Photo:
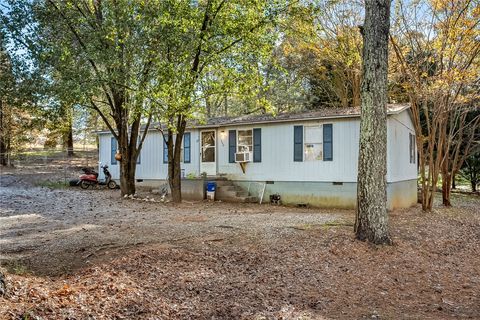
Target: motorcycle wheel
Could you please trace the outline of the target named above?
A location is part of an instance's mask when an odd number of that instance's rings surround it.
[[[109,181],[107,185],[109,189],[115,189],[117,186],[116,182],[112,180],[110,181]]]
[[[88,189],[88,188],[90,185],[87,181],[83,180],[80,182],[80,187],[83,189]]]

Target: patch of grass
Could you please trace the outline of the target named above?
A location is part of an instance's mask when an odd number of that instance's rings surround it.
[[[353,223],[345,221],[339,220],[332,220],[334,221],[329,221],[325,223],[321,224],[313,224],[307,223],[291,226],[289,227],[296,230],[306,231],[314,229],[320,227],[323,229],[327,229],[335,227],[353,227]]]
[[[324,229],[328,229],[336,227],[353,227],[354,225],[353,223],[345,221],[339,220],[332,220],[334,221],[329,221],[323,224],[322,226]]]
[[[329,221],[322,225],[326,226],[353,226],[353,223],[344,221],[340,221],[333,220],[335,221]]]
[[[4,264],[4,266],[9,273],[19,275],[25,275],[30,273],[27,267],[19,262],[17,261],[13,261],[15,262],[11,262]]]
[[[68,181],[67,183],[64,181],[53,181],[48,180],[44,181],[40,181],[36,183],[36,186],[42,187],[46,187],[52,189],[63,189],[67,187],[68,187]]]

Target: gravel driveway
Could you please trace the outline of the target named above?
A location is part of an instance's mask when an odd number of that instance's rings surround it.
[[[351,224],[353,213],[349,211],[326,211],[304,208],[292,208],[253,204],[235,204],[220,202],[185,202],[179,205],[134,200],[121,198],[119,190],[83,190],[74,187],[60,189],[42,186],[53,176],[51,172],[17,171],[3,172],[0,179],[0,262],[12,268],[23,268],[34,273],[53,275],[72,271],[97,259],[108,259],[122,253],[122,249],[153,243],[171,246],[190,247],[198,245],[206,241],[235,241],[239,243],[253,239],[269,241],[293,233],[327,223],[332,224]]]

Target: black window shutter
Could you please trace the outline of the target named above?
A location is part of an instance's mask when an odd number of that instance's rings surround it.
[[[111,137],[111,165],[115,165],[117,164],[117,160],[115,159],[115,155],[117,151],[117,139],[116,141],[115,137]]]
[[[165,140],[165,139],[169,139],[165,136],[162,137],[163,143],[163,163],[168,163],[168,146]]]
[[[229,130],[229,163],[235,163],[236,144],[236,130]]]
[[[191,161],[191,156],[190,158],[191,152],[191,146],[190,148],[191,142],[191,134],[188,132],[184,134],[184,163],[190,163]]]
[[[416,136],[412,134],[412,163],[416,163],[417,154],[416,145]]]
[[[141,164],[141,151],[140,151],[137,158],[137,164]],[[142,138],[138,137],[137,147],[137,149],[140,144],[141,140],[141,139]]]
[[[302,162],[303,160],[303,126],[294,126],[294,161],[297,162]]]
[[[412,135],[413,134],[409,133],[409,162],[412,163]]]
[[[256,162],[261,162],[262,157],[261,150],[261,128],[254,128],[253,131],[253,161]]]
[[[323,127],[323,160],[326,161],[333,161],[333,129],[332,124],[324,124]]]
[[[409,147],[410,159],[410,163],[415,163],[416,161],[416,142],[415,135],[409,133]]]

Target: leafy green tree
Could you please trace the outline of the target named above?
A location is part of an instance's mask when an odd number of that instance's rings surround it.
[[[172,0],[173,1],[157,1],[149,6],[151,11],[147,15],[153,19],[154,32],[160,37],[156,52],[157,58],[154,63],[154,74],[158,80],[149,88],[147,96],[155,103],[155,116],[163,125],[162,129],[168,148],[168,176],[174,202],[181,201],[180,158],[183,135],[188,121],[205,118],[206,112],[205,99],[210,96],[227,94],[254,100],[267,109],[271,106],[260,94],[260,85],[264,84],[260,66],[268,59],[277,38],[276,24],[278,18],[289,10],[290,4],[283,1],[245,0],[232,2],[223,0],[206,0],[197,2]]]
[[[144,92],[146,83],[153,81],[150,76],[152,63],[156,56],[154,47],[157,37],[150,33],[151,26],[145,24],[144,17],[149,5],[143,2],[122,0],[116,1],[92,1],[23,0],[19,1],[9,1],[10,9],[2,18],[16,42],[28,50],[39,69],[58,90],[63,101],[73,102],[96,111],[117,140],[122,160],[120,164],[120,177],[122,194],[135,194],[135,181],[136,159],[140,151],[145,135],[138,141],[142,117],[146,117],[146,133],[152,116],[151,105],[145,101]]]
[[[74,102],[96,111],[117,140],[122,159],[120,166],[122,195],[135,193],[135,179],[136,161],[147,131],[153,117],[162,123],[162,130],[168,145],[169,180],[174,201],[180,201],[180,149],[187,121],[204,117],[206,112],[205,98],[215,94],[226,93],[252,99],[268,108],[269,104],[258,92],[264,78],[259,67],[268,57],[277,38],[276,22],[280,15],[287,12],[291,6],[288,2],[277,0],[245,0],[233,2],[222,0],[153,0],[148,2],[123,0],[62,1],[56,0],[9,0],[10,10],[3,18],[17,42],[29,50],[42,71],[60,92],[61,100]],[[137,145],[142,120],[146,125]]]

